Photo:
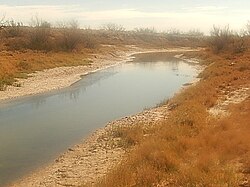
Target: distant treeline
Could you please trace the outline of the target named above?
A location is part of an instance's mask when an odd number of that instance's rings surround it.
[[[160,47],[177,46],[194,46],[201,45],[203,33],[197,30],[192,30],[186,33],[182,33],[176,29],[172,29],[167,32],[158,32],[153,28],[137,28],[132,31],[126,31],[124,27],[121,25],[110,23],[104,25],[98,30],[87,28],[82,29],[76,20],[72,20],[68,22],[61,22],[56,25],[53,25],[49,22],[36,17],[31,19],[31,24],[27,26],[20,22],[16,22],[15,20],[5,20],[4,18],[0,19],[0,39],[1,43],[0,50],[21,50],[26,49],[48,51],[71,51],[78,50],[82,48],[97,48],[99,44],[128,45],[151,45]]]
[[[187,47],[210,47],[216,54],[224,50],[230,50],[237,53],[246,50],[249,44],[250,28],[250,22],[247,24],[245,29],[240,33],[233,31],[227,26],[223,28],[214,26],[211,30],[210,36],[206,36],[196,28],[187,32],[182,32],[176,29],[171,29],[165,32],[159,32],[154,28],[136,28],[132,31],[128,31],[121,25],[110,23],[104,25],[98,30],[87,28],[81,29],[78,22],[75,19],[67,22],[61,22],[53,25],[49,22],[36,17],[32,18],[29,26],[25,26],[22,22],[17,22],[14,20],[6,20],[3,16],[0,20],[0,50],[22,50],[26,49],[46,51],[73,51],[85,48],[91,48],[89,49],[97,48],[99,44],[124,45],[136,45],[164,47],[180,46]]]

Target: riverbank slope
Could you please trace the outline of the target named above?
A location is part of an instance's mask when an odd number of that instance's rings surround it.
[[[117,134],[121,141],[125,143],[124,149],[128,152],[123,160],[111,171],[103,178],[96,182],[94,186],[108,187],[117,186],[155,186],[159,187],[172,186],[249,186],[250,176],[250,146],[249,137],[250,129],[249,125],[250,101],[250,68],[249,64],[250,60],[250,51],[239,54],[227,52],[215,54],[209,50],[197,52],[184,54],[180,58],[194,58],[199,59],[199,62],[207,66],[203,72],[199,75],[200,81],[193,86],[189,87],[166,103],[170,111],[167,118],[157,122],[153,125],[149,125],[145,122],[141,123],[134,123],[132,127],[117,130],[112,134]]]

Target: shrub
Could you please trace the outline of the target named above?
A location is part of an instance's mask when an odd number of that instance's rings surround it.
[[[67,51],[72,51],[77,48],[77,47],[81,40],[81,34],[78,29],[70,28],[64,28],[62,32],[62,39],[60,43],[60,45],[62,49],[62,50]]]
[[[250,36],[250,22],[249,20],[246,26],[247,31],[246,29],[246,31],[248,36]]]
[[[28,48],[35,50],[48,50],[49,31],[49,29],[45,28],[36,28],[33,33],[32,31],[30,34],[30,42]]]
[[[6,37],[17,37],[21,36],[22,32],[23,23],[21,22],[15,22],[14,20],[10,20],[7,24],[7,26],[5,30],[5,33]]]
[[[102,28],[103,30],[113,32],[120,32],[125,31],[125,28],[121,25],[120,25],[113,23],[108,23],[102,26]]]
[[[81,31],[79,28],[78,22],[74,20],[73,20],[69,22],[65,24],[66,23],[62,23],[60,24],[61,32],[62,36],[60,42],[59,40],[59,45],[62,50],[67,51],[71,51],[75,50],[80,43],[81,41]]]
[[[21,71],[25,71],[30,69],[30,64],[26,61],[20,61],[17,66],[17,68]]]
[[[0,17],[0,29],[2,29],[6,27],[7,20],[6,22],[5,17],[4,15],[1,19]]]
[[[21,50],[25,49],[29,46],[29,42],[26,38],[22,37],[17,37],[19,38],[14,37],[16,38],[10,38],[6,44],[6,46],[8,50]]]
[[[229,44],[232,42],[232,37],[233,35],[231,30],[230,32],[229,26],[227,26],[223,28],[217,27],[215,25],[211,31],[211,37],[209,41],[209,43],[214,52],[217,53],[221,52],[223,50],[227,49]]]
[[[187,32],[188,37],[189,36],[194,37],[203,37],[204,35],[205,34],[198,29],[193,29]]]
[[[13,84],[14,80],[13,77],[1,77],[0,80],[0,91],[4,91],[8,85],[9,85]]]
[[[142,128],[139,124],[131,127],[124,127],[120,126],[114,129],[113,128],[112,135],[115,138],[119,138],[119,146],[123,147],[124,148],[128,148],[132,146],[136,145],[143,136],[143,130]]]
[[[84,47],[86,48],[93,49],[97,47],[99,45],[97,40],[94,36],[94,35],[91,30],[88,29],[84,30],[84,31],[81,37],[82,37],[82,42]]]
[[[32,18],[32,20],[31,27],[32,25],[34,29],[31,30],[30,35],[30,42],[28,48],[35,50],[51,50],[51,48],[49,45],[49,40],[51,29],[51,25],[49,22],[42,20],[37,17],[34,18],[36,19]]]
[[[151,27],[153,28],[135,28],[134,32],[135,30],[135,33],[140,34],[155,34],[156,32],[155,28]]]
[[[94,37],[90,35],[87,35],[83,37],[83,43],[84,47],[91,49],[93,49],[97,47],[98,46],[98,42],[94,39]]]
[[[211,36],[209,40],[210,47],[212,48],[214,53],[219,53],[223,51],[228,51],[234,53],[240,53],[244,52],[247,48],[245,42],[245,40],[244,35],[240,35],[239,33],[231,31],[229,28],[229,26],[224,27],[226,28],[222,28],[216,27],[214,26],[212,31],[211,32]]]
[[[236,33],[233,39],[232,49],[234,53],[240,53],[244,52],[247,48],[246,46],[244,37],[239,35],[239,34]]]

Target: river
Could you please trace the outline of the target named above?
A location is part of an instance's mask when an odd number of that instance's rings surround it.
[[[192,81],[196,75],[196,71],[194,67],[178,59],[171,58],[168,60],[161,60],[137,62],[129,62],[105,69],[85,76],[78,82],[67,88],[51,92],[0,103],[0,186],[14,180],[44,164],[50,162],[69,147],[88,135],[96,129],[103,127],[107,122],[142,111],[143,109],[155,106],[164,100],[173,96],[180,88],[183,84]]]

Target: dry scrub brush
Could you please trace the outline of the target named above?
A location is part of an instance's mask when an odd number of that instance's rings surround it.
[[[218,53],[228,51],[235,53],[241,53],[245,51],[246,51],[249,44],[247,41],[248,36],[243,35],[245,34],[240,34],[231,30],[230,30],[229,26],[226,26],[223,28],[218,27],[214,26],[210,34],[212,35],[208,38],[209,46],[213,49],[214,53]]]
[[[140,134],[129,149],[127,157],[118,166],[99,182],[96,186],[156,186],[238,186],[243,178],[240,172],[238,160],[244,160],[245,167],[245,171],[250,171],[249,167],[250,159],[249,161],[250,145],[249,138],[250,128],[249,123],[250,101],[249,99],[240,104],[234,105],[229,108],[231,114],[228,118],[217,119],[213,118],[208,114],[207,110],[216,104],[217,99],[223,90],[229,91],[244,86],[249,85],[250,76],[250,69],[245,66],[249,63],[250,57],[250,53],[244,53],[240,56],[235,56],[229,53],[218,56],[213,54],[208,51],[185,55],[192,57],[198,55],[206,61],[202,61],[209,65],[204,72],[200,75],[201,81],[195,86],[190,87],[170,100],[168,104],[174,106],[167,120],[158,123],[153,126],[148,127],[148,131],[143,131],[139,128],[131,128],[119,129],[120,138],[126,138],[132,134]],[[237,64],[231,63],[237,61]]]

